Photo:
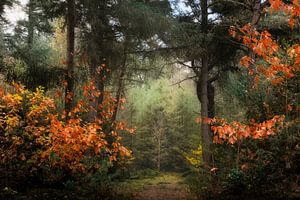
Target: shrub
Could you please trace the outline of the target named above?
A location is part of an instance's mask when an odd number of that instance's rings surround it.
[[[121,144],[121,138],[118,132],[132,132],[133,130],[127,128],[125,122],[112,121],[112,109],[115,104],[115,100],[107,93],[105,97],[100,111],[102,118],[95,118],[89,121],[84,120],[83,116],[89,113],[92,108],[89,99],[95,99],[95,95],[100,93],[94,89],[93,82],[84,87],[84,98],[80,99],[68,115],[68,119],[66,119],[66,114],[59,112],[53,98],[47,97],[42,87],[37,88],[33,93],[22,86],[15,84],[11,87],[5,88],[1,86],[0,91],[0,166],[6,168],[13,168],[28,174],[39,174],[43,173],[53,177],[53,172],[58,171],[62,171],[62,175],[69,175],[74,172],[95,172],[100,170],[103,159],[111,163],[120,161],[129,156],[131,152]]]

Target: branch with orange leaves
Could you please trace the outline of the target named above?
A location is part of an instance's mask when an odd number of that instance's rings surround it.
[[[259,80],[259,75],[263,76],[274,85],[283,83],[287,79],[294,77],[296,73],[300,72],[300,44],[295,44],[288,48],[282,46],[274,39],[273,39],[271,34],[266,30],[259,32],[252,27],[250,23],[243,27],[236,30],[234,27],[230,27],[229,33],[235,38],[243,43],[250,51],[254,53],[255,59],[250,56],[244,56],[240,61],[240,65],[248,69],[248,73],[255,76],[255,83],[258,84]],[[295,0],[291,3],[285,3],[280,0],[270,0],[270,7],[265,11],[270,12],[282,12],[286,14],[289,19],[288,22],[292,30],[297,24],[299,27],[300,9],[298,0]],[[256,70],[248,66],[256,64]],[[258,61],[263,61],[263,64],[256,62]]]
[[[204,118],[203,123],[209,124],[214,134],[214,140],[213,138],[214,143],[218,143],[218,144],[226,142],[229,144],[233,144],[240,140],[248,138],[257,139],[264,139],[274,135],[281,129],[283,128],[285,116],[283,115],[276,115],[271,119],[265,121],[261,123],[255,123],[253,119],[249,125],[236,121],[229,123],[225,119],[211,118]],[[202,120],[198,118],[196,122],[201,122]]]

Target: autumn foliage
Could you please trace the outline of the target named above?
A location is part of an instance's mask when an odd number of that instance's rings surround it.
[[[250,23],[237,30],[233,27],[230,30],[230,34],[242,42],[244,46],[248,48],[254,55],[247,55],[242,58],[239,65],[246,67],[249,71],[249,75],[255,75],[255,84],[259,83],[259,76],[263,76],[274,85],[281,84],[287,79],[294,77],[296,73],[300,73],[300,44],[295,44],[288,47],[283,46],[278,43],[267,30],[260,31],[256,30]],[[292,30],[295,26],[299,26],[300,9],[299,2],[296,0],[289,4],[279,0],[270,0],[270,7],[265,12],[275,13],[282,12],[288,17],[288,23]],[[249,67],[255,65],[257,67]]]
[[[55,103],[54,99],[46,96],[43,88],[37,88],[36,91],[32,92],[19,85],[15,84],[8,88],[0,87],[0,94],[0,165],[13,165],[21,162],[31,170],[35,170],[43,166],[71,171],[85,171],[86,167],[83,160],[87,158],[97,157],[108,162],[115,162],[126,157],[130,156],[130,151],[121,144],[120,132],[133,132],[133,129],[128,129],[125,122],[111,122],[113,107],[116,101],[108,93],[102,94],[96,90],[93,81],[83,88],[84,97],[80,99],[68,115],[67,120],[64,112],[59,112]],[[98,108],[101,117],[95,117],[91,120],[86,120],[89,113],[95,109],[90,105],[97,95],[104,95],[104,101]],[[94,168],[100,168],[99,163],[96,162]]]
[[[234,121],[230,123],[226,122],[226,120],[222,119],[212,119],[211,122],[211,128],[215,135],[214,138],[214,143],[221,143],[226,142],[230,144],[233,144],[246,138],[261,139],[267,138],[276,134],[280,128],[283,128],[284,116],[275,116],[271,119],[265,121],[261,123],[257,123],[253,122],[248,125],[242,123],[237,121]]]
[[[289,79],[293,78],[296,74],[300,72],[300,44],[295,44],[289,47],[284,47],[277,42],[267,30],[257,31],[250,23],[239,29],[232,27],[229,29],[231,35],[243,44],[251,53],[241,58],[240,65],[248,70],[248,76],[254,76],[254,83],[255,85],[259,84],[260,80],[266,80],[275,86],[284,83]],[[284,125],[285,115],[277,115],[270,119],[259,123],[254,123],[254,120],[246,124],[236,121],[229,123],[223,119],[204,119],[205,122],[210,124],[214,135],[214,143],[221,143],[226,142],[233,144],[245,138],[262,139],[276,134]],[[265,12],[284,12],[288,17],[288,23],[292,29],[296,26],[299,26],[300,9],[299,2],[296,0],[289,4],[279,0],[270,0],[270,6]],[[287,112],[293,109],[289,102],[286,102]],[[294,107],[298,108],[299,104]]]
[[[287,15],[289,16],[288,23],[291,27],[292,29],[295,25],[299,25],[300,11],[300,6],[299,1],[295,0],[294,0],[289,3],[287,3],[281,0],[270,0],[270,7],[269,11],[272,12],[279,12],[279,11],[283,12]]]

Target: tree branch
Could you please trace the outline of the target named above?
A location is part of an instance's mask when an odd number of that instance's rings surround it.
[[[238,5],[243,7],[249,10],[252,10],[252,7],[248,5],[237,1],[231,0],[223,0],[221,1],[215,1],[215,2],[210,4],[208,7],[209,8],[214,6],[218,4],[222,4],[222,3],[226,2]]]
[[[192,79],[198,77],[196,76],[191,76],[193,77],[188,77],[179,81],[175,83],[170,85],[170,86],[179,85],[180,85],[180,83],[184,82],[184,81]]]
[[[149,50],[140,50],[127,52],[127,54],[137,54],[146,53],[144,54],[154,53],[162,51],[165,51],[178,50],[190,47],[191,46],[187,45],[186,46],[170,47],[165,47]]]
[[[181,65],[189,68],[193,68],[193,67],[189,65],[184,63],[184,62],[178,60],[178,61],[175,62]]]

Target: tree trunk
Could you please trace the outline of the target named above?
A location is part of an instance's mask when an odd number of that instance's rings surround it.
[[[88,49],[89,51],[89,61],[90,61],[89,65],[90,75],[91,79],[95,81],[95,85],[97,90],[100,92],[100,96],[94,100],[91,106],[95,109],[89,113],[89,119],[92,120],[96,118],[102,118],[101,113],[101,107],[99,107],[99,105],[101,106],[103,102],[104,98],[105,82],[104,78],[105,76],[105,69],[103,69],[99,71],[98,69],[102,64],[106,64],[103,55],[102,51],[104,47],[102,42],[103,38],[101,38],[103,34],[102,33],[102,27],[98,25],[102,23],[99,20],[96,16],[93,16],[90,20],[91,28],[92,28],[91,32],[89,36],[90,37]]]
[[[72,104],[74,95],[74,59],[75,39],[75,0],[68,0],[67,3],[67,14],[66,18],[67,26],[67,68],[65,76],[66,85],[65,96],[65,108],[67,119],[68,115],[72,108]]]
[[[34,7],[33,2],[34,1],[30,0],[28,4],[28,29],[27,44],[29,49],[33,48],[32,47],[34,35],[34,19],[33,12],[34,8],[32,7]]]
[[[212,86],[212,82],[208,81],[208,90],[207,88],[208,92],[208,117],[210,118],[214,118],[215,116],[215,103],[214,99],[215,95],[215,89],[213,85]]]
[[[257,28],[261,15],[261,0],[255,0],[253,7],[253,14],[251,24],[252,28],[255,29]]]
[[[215,116],[215,89],[213,85],[213,82],[209,81],[208,82],[208,117],[210,118],[214,118]],[[210,147],[210,151],[213,152],[214,150],[214,146],[212,142],[212,139],[214,135],[213,131],[211,129],[211,125],[209,125],[209,134],[211,138],[210,139],[211,142]],[[215,154],[211,153],[211,166],[214,167],[215,165],[214,155]]]
[[[201,118],[204,119],[208,117],[208,55],[205,51],[201,59],[202,64],[201,67],[200,76],[200,80],[198,81],[197,90],[199,91],[201,106]],[[211,152],[212,138],[210,134],[209,125],[202,120],[201,124],[202,144],[203,153],[202,156],[204,164],[209,167],[211,164],[212,159]],[[200,4],[201,8],[201,27],[202,31],[204,34],[208,34],[208,9],[207,0],[202,0]],[[205,44],[205,37],[203,43]]]
[[[256,31],[261,15],[261,0],[255,0],[253,6],[253,13],[251,23],[251,30],[252,32]],[[256,70],[256,68],[254,64],[250,64],[249,69],[251,71],[255,74],[257,73]],[[249,80],[251,86],[252,85],[254,84],[254,77],[256,76],[249,76]],[[252,50],[250,53],[251,60],[255,60],[255,54]]]
[[[157,160],[157,170],[160,171],[161,167],[161,134],[159,131],[158,136],[158,145]]]
[[[257,75],[257,71],[256,66],[254,62],[250,62],[250,64],[248,68],[248,71],[253,73],[253,75],[248,76],[248,80],[247,91],[249,91],[245,94],[247,95],[246,101],[245,103],[251,108],[253,103],[252,101],[253,97],[253,93],[255,89],[253,86],[254,84],[255,86],[255,78]],[[262,5],[260,0],[254,0],[252,5],[253,11],[252,15],[250,31],[253,33],[257,29],[261,15],[261,13]],[[256,57],[255,53],[251,50],[253,49],[249,49],[249,56],[251,59],[251,61],[255,61]],[[251,109],[248,109],[246,114],[250,114],[252,110]]]
[[[98,106],[103,100],[103,93],[104,87],[103,80],[101,83],[101,74],[103,74],[103,72],[97,73],[97,66],[98,68],[100,64],[99,61],[97,54],[95,50],[97,48],[91,48],[94,49],[93,51],[89,53],[89,59],[90,61],[89,66],[90,76],[91,80],[95,81],[95,85],[96,89],[100,92],[100,96],[96,98],[95,98],[93,102],[91,102],[91,106],[93,109],[89,111],[89,113],[88,120],[91,122],[95,120],[98,116]]]
[[[114,107],[112,118],[112,122],[114,122],[116,119],[119,107],[122,94],[122,92],[124,88],[124,79],[126,71],[126,57],[127,59],[126,50],[126,45],[125,43],[123,58],[120,69],[120,73],[118,81],[118,87],[116,95],[116,101]]]
[[[208,73],[207,69],[207,64],[208,60],[207,59],[203,59],[202,61],[202,65],[200,78],[197,82],[197,95],[199,100],[201,104],[201,118],[204,119],[209,117],[208,114],[208,109],[209,105],[208,98],[208,87],[207,82],[208,84],[208,78],[207,73]],[[202,156],[203,160],[204,163],[209,166],[211,165],[211,150],[210,150],[212,143],[212,139],[209,128],[209,125],[202,120],[201,125],[201,135],[203,152]]]

